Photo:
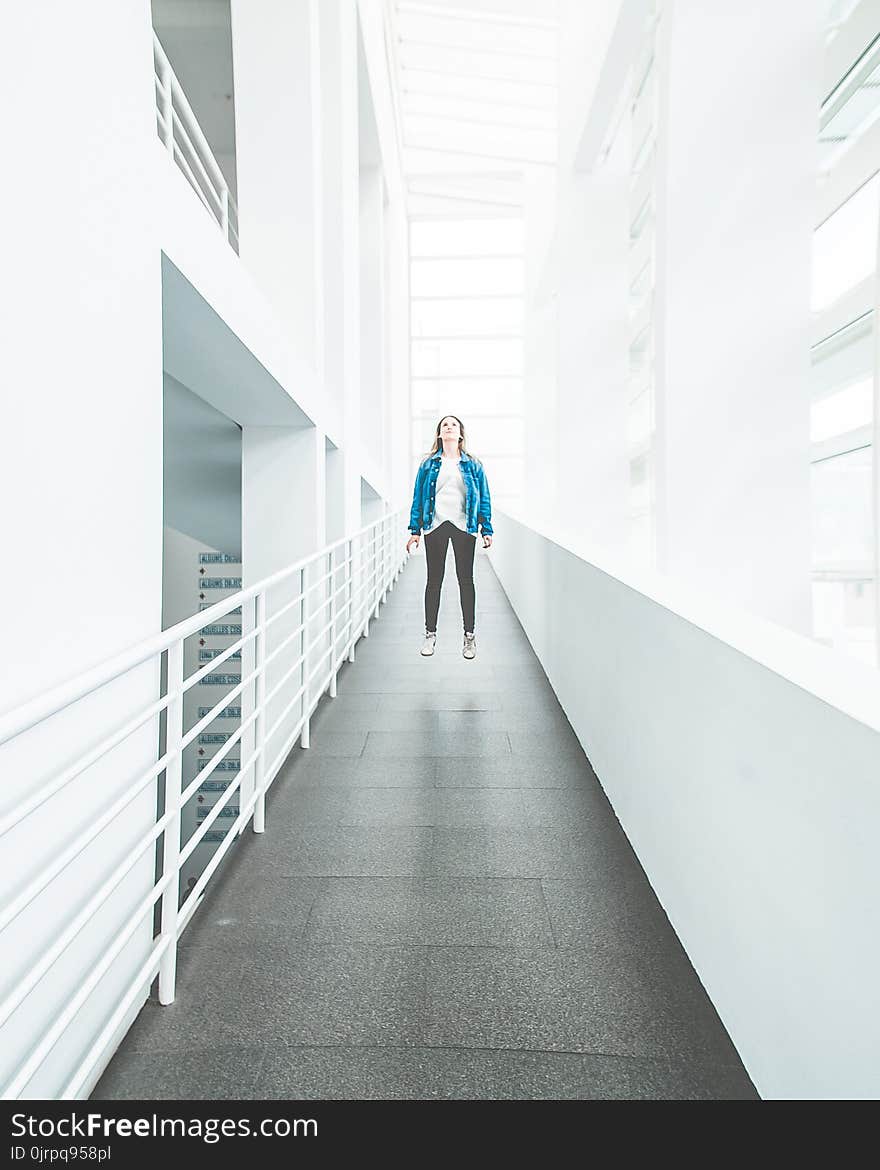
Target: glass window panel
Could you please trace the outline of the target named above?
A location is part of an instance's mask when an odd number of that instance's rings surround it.
[[[402,99],[402,107],[405,114],[419,114],[463,121],[481,121],[502,126],[511,125],[526,128],[553,130],[557,127],[556,112],[551,108],[533,108],[521,105],[515,106],[485,102],[462,101],[457,99],[410,92],[405,92]]]
[[[844,150],[850,149],[867,131],[880,116],[880,64],[855,91],[843,107],[829,120],[820,133],[820,164],[824,170],[830,168]]]
[[[466,420],[469,414],[489,414],[520,413],[524,406],[524,391],[522,378],[493,379],[464,378],[449,380],[414,379],[412,383],[412,404],[414,412],[434,416],[433,426],[446,413],[452,413]]]
[[[811,407],[811,441],[820,442],[835,436],[843,434],[871,424],[873,414],[873,378],[869,378],[845,387],[813,403]]]
[[[482,449],[475,444],[473,448],[474,453],[484,464],[494,507],[500,507],[500,498],[504,495],[520,496],[522,492],[524,467],[524,458],[520,455],[494,455],[491,450]]]
[[[480,14],[473,12],[474,19],[465,21],[446,17],[438,13],[416,13],[398,10],[396,21],[397,31],[402,40],[428,40],[455,45],[465,43],[474,48],[521,50],[543,56],[555,56],[557,36],[555,29],[531,25],[506,24],[478,19]]]
[[[841,26],[845,24],[861,0],[832,0],[826,16],[826,27],[831,32],[837,32]]]
[[[644,200],[632,221],[630,231],[630,237],[633,241],[639,239],[651,220],[652,200],[650,192]]]
[[[653,528],[651,516],[646,514],[631,517],[631,524],[629,538],[629,554],[633,562],[641,566],[650,566],[653,562]]]
[[[870,319],[857,323],[814,347],[812,351],[811,395],[814,400],[836,391],[844,385],[872,377],[874,362],[873,313]]]
[[[464,38],[460,38],[457,47],[435,44],[431,45],[419,44],[403,40],[399,52],[400,62],[405,75],[412,71],[447,71],[457,76],[475,77],[549,86],[556,84],[556,60],[517,54],[508,55],[503,52],[487,52],[478,47],[472,48],[462,44]]]
[[[814,232],[813,257],[812,305],[814,311],[820,311],[831,305],[850,289],[875,272],[878,224],[880,212],[880,172],[860,189],[824,223]]]
[[[523,366],[522,342],[518,339],[504,340],[464,340],[414,341],[412,345],[411,370],[412,377],[439,377],[489,375],[518,376],[522,374]]]
[[[468,445],[470,450],[487,464],[502,456],[521,456],[524,448],[525,426],[523,418],[507,417],[482,418],[478,417],[464,418]]]
[[[406,115],[404,122],[405,140],[410,147],[483,155],[489,158],[502,158],[549,163],[556,161],[556,131],[485,125],[478,122],[454,123],[429,119],[422,116]]]
[[[632,510],[638,512],[650,508],[650,484],[648,474],[648,462],[646,456],[633,460],[630,464],[630,500]]]
[[[629,311],[631,317],[636,317],[645,310],[652,297],[653,291],[653,266],[650,261],[643,266],[639,274],[630,286]]]
[[[521,294],[524,290],[524,267],[521,259],[480,259],[476,260],[413,260],[411,264],[410,288],[412,296],[421,297],[475,295]]]
[[[641,174],[648,162],[651,156],[655,146],[655,139],[649,126],[642,143],[633,159],[631,170],[631,174],[633,178]]]
[[[631,344],[629,350],[629,367],[631,375],[637,376],[649,367],[651,358],[651,328],[646,328],[641,333]]]
[[[521,298],[503,298],[498,300],[488,299],[424,300],[412,302],[411,329],[414,338],[505,335],[521,336],[524,317],[524,306]]]
[[[467,99],[477,102],[493,102],[512,105],[522,104],[547,109],[554,109],[556,104],[556,88],[549,86],[534,85],[515,81],[487,80],[454,74],[433,73],[414,69],[402,69],[403,92],[432,93],[460,99]]]
[[[412,258],[451,255],[521,255],[524,247],[524,226],[521,218],[478,220],[429,221],[413,222],[410,232],[410,248]]]
[[[814,636],[835,649],[872,665],[877,665],[876,614],[876,583],[868,578],[857,580],[814,580],[812,587]]]
[[[872,468],[871,447],[812,463],[813,559],[815,567],[843,570],[864,570],[873,563],[872,516]]]
[[[637,397],[631,404],[628,414],[627,426],[629,442],[634,446],[641,446],[649,440],[653,429],[652,406],[652,395],[646,390]]]

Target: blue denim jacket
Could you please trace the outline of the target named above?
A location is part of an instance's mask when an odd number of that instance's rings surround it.
[[[465,513],[468,533],[475,535],[480,527],[484,535],[492,535],[490,492],[485,472],[480,461],[464,453],[459,463],[466,490]],[[441,463],[442,451],[438,451],[435,455],[427,457],[420,465],[416,476],[409,527],[410,532],[418,535],[424,529],[430,528],[434,516],[436,483]]]

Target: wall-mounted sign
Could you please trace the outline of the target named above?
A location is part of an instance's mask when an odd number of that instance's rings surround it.
[[[213,648],[199,649],[198,661],[203,662],[210,661],[222,654],[224,652],[222,648],[213,649]],[[234,651],[226,661],[241,660],[241,651]]]
[[[241,589],[242,583],[242,578],[240,577],[205,577],[199,580],[197,584],[198,588],[203,590],[220,589],[232,589],[237,590]]]
[[[231,554],[214,552],[204,552],[199,554],[199,564],[236,564],[241,563],[241,557],[235,554]]]
[[[205,636],[240,636],[242,632],[242,628],[241,624],[228,624],[216,623],[203,628],[200,633]]]
[[[241,675],[225,674],[215,675],[211,674],[199,680],[198,685],[203,686],[207,685],[214,686],[225,685],[234,686],[241,682]]]
[[[201,843],[217,844],[223,841],[227,835],[228,829],[226,830],[210,830],[205,833]]]
[[[217,763],[215,770],[217,772],[224,772],[228,773],[240,771],[240,760],[224,758]],[[212,763],[212,759],[200,759],[197,761],[198,771],[202,771]]]
[[[217,819],[235,819],[239,814],[239,806],[225,806],[217,815]],[[197,820],[201,821],[207,818],[213,807],[203,806],[197,809]]]
[[[199,744],[221,744],[226,742],[231,736],[232,732],[224,732],[220,733],[201,733],[198,738]]]
[[[224,780],[207,779],[201,783],[198,790],[200,792],[224,792],[232,781]]]
[[[218,604],[221,599],[214,601],[209,602],[205,601],[201,601],[199,605],[199,612],[202,612],[213,607]],[[228,611],[230,616],[236,616],[241,615],[241,608],[240,606]]]

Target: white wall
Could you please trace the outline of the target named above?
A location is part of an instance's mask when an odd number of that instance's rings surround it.
[[[359,184],[360,205],[359,212],[360,265],[360,397],[362,436],[367,458],[384,471],[386,439],[383,405],[386,372],[384,319],[385,315],[384,266],[385,245],[383,227],[383,196],[381,171],[374,166],[360,169]]]
[[[318,223],[320,152],[320,114],[316,104],[318,60],[313,26],[317,19],[317,0],[231,0],[241,259],[275,307],[283,331],[309,366],[316,367],[318,360],[317,280],[319,269]]]
[[[528,206],[529,237],[535,236],[534,220],[548,237],[536,260],[527,324],[533,352],[543,329],[545,354],[553,353],[553,387],[542,386],[532,358],[527,388],[530,398],[527,438],[536,456],[547,459],[545,450],[528,437],[530,430],[553,430],[552,464],[556,475],[550,504],[540,502],[532,516],[551,517],[554,525],[613,550],[626,546],[630,520],[627,434],[629,193],[629,137],[618,132],[611,156],[600,165],[595,161],[599,145],[611,136],[635,38],[615,34],[622,9],[641,10],[643,0],[607,0],[587,6],[576,0],[561,0],[559,7],[559,164],[552,206]],[[591,142],[589,169],[581,169],[584,136]],[[640,24],[637,17],[629,16],[621,27]]]
[[[325,437],[314,429],[244,427],[242,451],[242,551],[245,588],[316,551],[325,544]],[[296,605],[271,626],[264,646],[270,655],[324,599],[320,589],[311,592],[305,614]],[[274,660],[266,672],[266,691],[271,691],[293,665],[305,646],[301,639],[295,639]],[[266,603],[268,617],[292,600],[300,591],[300,576],[297,572],[269,591]],[[276,733],[268,741],[266,763],[270,765],[282,749],[303,708],[300,702],[285,716]],[[266,726],[272,727],[283,715],[287,700],[283,689],[269,705]],[[311,586],[320,574],[315,569],[304,585]],[[250,668],[248,656],[241,661],[245,675]],[[243,800],[247,797],[248,786],[243,784]],[[243,703],[243,715],[247,718],[248,709]]]
[[[7,710],[159,630],[161,611],[162,471],[162,386],[160,256],[153,215],[155,115],[149,4],[97,0],[85,8],[50,0],[39,13],[23,5],[4,12],[4,33],[16,50],[7,59],[0,84],[7,111],[6,148],[18,176],[0,189],[4,224],[4,421],[7,440],[1,466],[6,554],[4,665],[0,709]],[[5,838],[1,902],[19,891],[156,758],[157,728],[153,722]],[[101,879],[132,850],[133,842],[154,820],[154,784],[3,933],[3,994],[62,931]],[[95,728],[118,726],[157,697],[158,671],[146,667],[0,751],[6,780],[5,807],[52,777],[98,739]],[[0,1079],[4,1083],[84,978],[131,906],[152,881],[153,858],[152,850],[0,1032]],[[23,1092],[31,1098],[57,1095],[102,1026],[151,938],[147,922]]]
[[[810,631],[808,433],[809,276],[817,161],[816,107],[820,90],[822,31],[819,2],[782,0],[772,5],[750,0],[731,10],[702,0],[675,0],[660,21],[661,108],[657,165],[657,567],[795,630]]]
[[[875,987],[880,941],[869,925],[876,917],[876,891],[880,870],[874,830],[880,811],[880,676],[865,665],[844,660],[805,639],[654,576],[631,577],[584,549],[590,560],[504,516],[492,552],[493,566],[667,914],[760,1092],[765,1098],[876,1099],[880,1091],[876,1052],[880,1039]]]
[[[203,551],[241,552],[241,428],[166,373],[164,377],[164,413],[163,508],[164,524],[188,535],[199,542]],[[163,607],[163,625],[173,624],[191,615],[194,610],[172,617],[170,623]],[[163,585],[167,584],[168,564],[166,557]]]

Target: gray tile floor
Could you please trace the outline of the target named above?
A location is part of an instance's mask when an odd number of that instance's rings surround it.
[[[181,943],[177,1002],[167,1008],[148,1002],[93,1093],[94,1099],[411,1098],[596,1099],[755,1098],[754,1087],[655,897],[492,571],[488,557],[477,555],[477,659],[461,658],[461,621],[451,555],[447,568],[436,655],[420,658],[424,560],[411,560],[340,680],[337,700],[323,699],[312,723],[312,749],[295,748],[269,794],[266,834],[247,833],[234,848]]]

